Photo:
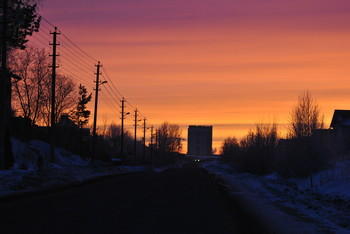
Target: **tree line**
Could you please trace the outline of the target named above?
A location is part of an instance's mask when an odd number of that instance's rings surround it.
[[[11,114],[11,79],[19,79],[19,76],[9,71],[7,64],[8,58],[7,56],[10,51],[17,48],[24,49],[27,41],[27,37],[38,31],[40,26],[41,18],[36,12],[38,0],[3,0],[1,3],[0,13],[1,19],[0,30],[1,28],[1,41],[0,45],[1,63],[0,94],[0,169],[10,168],[13,163],[12,149],[10,136]]]
[[[28,41],[27,37],[38,31],[42,20],[36,11],[39,0],[6,0],[3,8],[9,11],[1,11],[1,18],[6,19],[1,25],[1,31],[6,32],[6,43],[2,43],[1,49],[2,55],[2,63],[1,84],[2,92],[1,101],[2,105],[0,122],[4,123],[0,128],[0,163],[1,168],[9,168],[13,165],[10,135],[16,129],[21,138],[27,141],[34,137],[33,128],[43,126],[49,127],[51,120],[51,68],[51,62],[48,51],[42,48],[30,47],[26,45]],[[55,111],[54,115],[55,123],[60,122],[61,115],[65,113],[69,120],[73,122],[75,126],[68,128],[61,126],[56,134],[60,135],[58,143],[69,149],[70,147],[77,153],[88,158],[91,145],[88,127],[90,112],[87,108],[87,104],[91,101],[92,93],[89,93],[84,84],[78,84],[69,76],[57,73]],[[171,160],[172,156],[180,151],[182,146],[180,129],[178,125],[164,122],[151,137],[154,145],[147,147],[148,155],[151,148],[157,157],[163,157],[158,161],[163,162]],[[109,159],[113,157],[122,157],[119,152],[121,145],[120,139],[123,134],[126,138],[128,151],[124,158],[130,161],[135,161],[141,157],[131,153],[131,140],[131,135],[129,131],[122,132],[120,125],[112,124],[106,130],[98,132],[97,153],[100,159]],[[10,125],[18,125],[10,119],[15,116],[22,117],[25,126],[16,126],[11,129]],[[42,140],[48,140],[47,135],[39,134]],[[146,139],[143,139],[143,146],[145,150]],[[138,148],[142,147],[139,140]],[[6,160],[3,159],[6,154]]]
[[[42,48],[28,47],[22,50],[16,48],[9,53],[8,65],[8,69],[13,73],[17,74],[21,79],[12,81],[12,109],[18,113],[14,114],[30,119],[33,126],[37,124],[49,126],[50,125],[51,111],[51,71],[50,67],[51,63],[48,51]],[[82,99],[82,91],[87,89],[83,85],[79,84],[79,90],[77,90],[77,85],[71,77],[65,75],[57,74],[55,112],[55,122],[58,122],[61,114],[73,108],[77,103],[78,98]],[[74,113],[78,113],[75,109]],[[73,117],[74,121],[77,117]]]
[[[108,125],[106,124],[99,126],[98,130],[97,145],[98,158],[107,161],[113,158],[117,158],[121,159],[128,164],[145,164],[162,165],[174,162],[180,155],[182,148],[181,127],[177,124],[164,122],[157,128],[155,128],[153,133],[148,134],[149,136],[148,141],[149,143],[146,147],[144,138],[135,141],[133,134],[128,130],[122,131],[121,125],[114,122]],[[121,147],[124,147],[124,155],[120,155]],[[122,144],[122,133],[124,139]]]
[[[27,47],[24,49],[13,49],[9,54],[8,65],[8,69],[22,78],[12,82],[12,104],[13,116],[18,116],[29,120],[31,128],[35,126],[50,126],[51,108],[51,73],[49,52],[43,48]],[[92,95],[83,84],[77,84],[70,76],[57,74],[56,83],[56,93],[55,122],[60,124],[60,117],[66,113],[69,120],[73,122],[77,127],[71,126],[62,130],[62,126],[58,126],[57,135],[57,139],[58,145],[67,149],[84,157],[92,157],[90,149],[92,144],[90,133],[82,130],[88,127],[89,119],[91,111],[87,109],[87,104],[91,101]],[[154,160],[158,163],[164,163],[171,160],[171,156],[179,152],[182,148],[181,137],[181,130],[179,125],[164,122],[159,128],[155,129],[155,134],[152,136],[154,144],[146,148],[146,159],[150,161]],[[122,133],[120,125],[113,123],[108,126],[100,126],[98,130],[96,148],[97,159],[108,160],[113,157],[120,158],[121,138]],[[125,152],[124,159],[133,163],[143,163],[144,159],[140,155],[144,153],[140,150],[144,147],[141,141],[136,141],[136,147],[130,131],[124,130],[123,134],[125,139]],[[30,134],[26,131],[21,132],[26,135],[27,140],[31,139],[30,135],[45,140],[49,139],[46,134]],[[154,153],[153,158],[151,159],[150,147],[153,147]]]
[[[240,170],[261,175],[276,172],[283,176],[290,177],[310,177],[312,185],[312,174],[329,167],[332,164],[333,152],[323,134],[316,133],[324,128],[323,117],[320,112],[318,102],[314,99],[309,91],[304,91],[299,95],[297,103],[291,111],[288,131],[286,139],[282,139],[278,131],[277,123],[257,123],[254,130],[250,130],[248,134],[240,140],[234,137],[229,137],[225,139],[222,145],[221,150],[224,160],[235,164]]]

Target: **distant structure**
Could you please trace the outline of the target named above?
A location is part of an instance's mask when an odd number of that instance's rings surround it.
[[[212,155],[212,126],[202,126],[190,125],[188,129],[188,155],[204,156],[208,156]]]
[[[338,152],[338,153],[342,154],[343,153],[350,152],[350,110],[335,110],[333,116],[330,126],[333,130],[335,146]]]

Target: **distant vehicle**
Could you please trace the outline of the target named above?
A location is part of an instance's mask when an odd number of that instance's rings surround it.
[[[200,159],[196,157],[197,158],[194,158],[195,163],[196,162],[200,162],[201,160]]]

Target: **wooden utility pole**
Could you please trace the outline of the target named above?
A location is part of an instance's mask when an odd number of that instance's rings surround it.
[[[124,122],[125,116],[126,114],[124,113],[125,105],[125,101],[124,96],[121,101],[122,103],[121,110],[122,108],[121,117],[121,150],[120,154],[121,152],[121,157],[125,156],[124,155],[123,149],[124,147]]]
[[[55,157],[55,135],[56,115],[56,110],[55,106],[56,100],[55,101],[56,95],[55,96],[56,84],[56,68],[58,67],[56,64],[56,59],[58,55],[56,53],[56,49],[58,44],[57,41],[57,35],[61,34],[57,31],[57,27],[55,27],[53,32],[49,33],[53,35],[53,43],[49,44],[53,46],[52,55],[52,65],[50,66],[52,69],[52,76],[51,84],[52,82],[51,89],[51,124],[50,133],[51,137],[50,152],[50,161],[54,163]]]
[[[150,143],[150,155],[151,161],[152,163],[153,155],[153,130],[154,128],[152,124],[151,128],[151,132]]]
[[[123,97],[121,101],[122,105],[122,118],[121,116],[122,123],[122,127],[121,125],[122,130],[120,140],[120,157],[124,158],[124,122],[125,116],[130,114],[130,112],[125,113],[125,101],[126,101],[124,97]]]
[[[8,10],[8,0],[2,0],[2,9],[3,13],[2,22],[1,45],[1,66],[0,89],[0,169],[6,169],[6,154],[8,154],[6,147],[6,134],[9,123],[9,118],[8,120],[9,114],[8,105],[7,100],[8,102],[8,87],[10,83],[7,68],[7,30],[8,22],[7,18]]]
[[[155,144],[156,148],[155,146],[156,150],[156,161],[158,157],[159,145],[159,129],[156,129],[156,133]]]
[[[143,121],[143,162],[145,161],[145,157],[146,143],[146,118],[144,118]]]
[[[93,134],[92,156],[91,154],[92,161],[95,157],[96,152],[97,136],[96,132],[97,118],[98,98],[99,86],[101,84],[106,82],[100,82],[99,77],[101,75],[100,71],[100,67],[102,67],[103,66],[99,63],[101,62],[99,60],[97,65],[94,65],[97,67],[96,78],[96,82],[95,80],[96,85],[95,92],[95,97],[94,114],[93,131],[92,136]]]
[[[138,119],[138,111],[136,107],[134,117],[134,160],[136,160],[137,148],[136,149],[137,145],[137,127],[138,123],[137,125]]]

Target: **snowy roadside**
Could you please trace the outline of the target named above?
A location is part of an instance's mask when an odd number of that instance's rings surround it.
[[[267,228],[273,233],[350,233],[350,178],[348,173],[344,169],[349,168],[349,162],[338,165],[336,170],[329,171],[325,171],[314,176],[314,180],[318,182],[316,187],[310,188],[308,179],[304,180],[292,179],[285,179],[281,178],[276,175],[260,176],[244,173],[237,173],[232,165],[222,164],[217,160],[202,163],[201,167],[205,169],[209,172],[218,176],[218,181],[223,184],[228,190],[231,196],[243,203],[247,209],[259,219],[263,224],[267,224]]]
[[[24,143],[12,138],[15,166],[9,170],[0,171],[0,198],[36,191],[42,191],[49,190],[69,185],[77,184],[81,183],[102,177],[129,173],[147,171],[151,169],[143,166],[117,166],[97,161],[92,164],[88,161],[63,149],[57,148],[55,152],[56,156],[55,163],[49,163],[47,159],[49,154],[49,145],[41,141],[34,140],[29,143]],[[42,169],[38,169],[38,163],[42,163]],[[44,159],[40,162],[40,157]]]

